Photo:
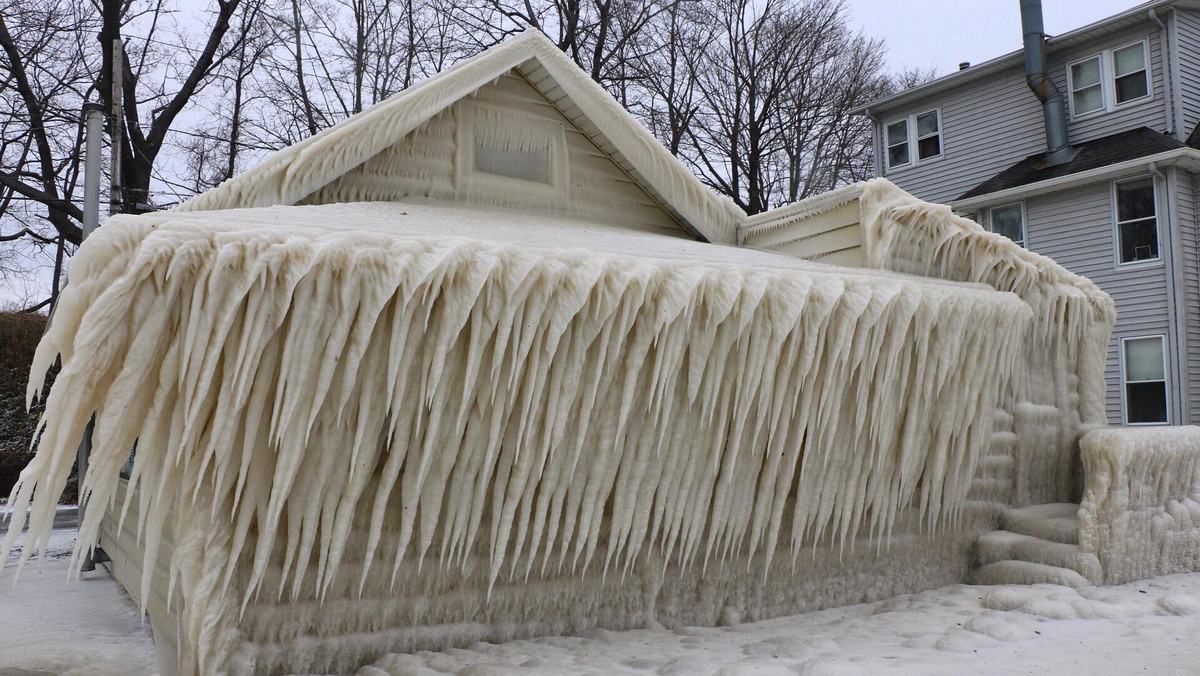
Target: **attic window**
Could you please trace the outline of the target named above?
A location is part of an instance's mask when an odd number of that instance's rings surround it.
[[[483,143],[477,138],[474,150],[474,169],[479,172],[521,180],[546,184],[550,184],[550,165],[548,148],[499,148]]]
[[[456,157],[455,162],[456,184],[459,198],[493,200],[508,205],[548,206],[562,203],[569,198],[569,165],[565,126],[561,121],[486,101],[465,101],[456,107]]]

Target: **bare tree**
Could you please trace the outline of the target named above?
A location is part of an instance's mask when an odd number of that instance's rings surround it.
[[[754,213],[871,175],[871,149],[867,121],[851,111],[895,88],[927,80],[931,73],[910,70],[890,78],[884,73],[883,46],[850,28],[842,4],[808,0],[212,0],[206,11],[185,16],[170,0],[122,0],[120,29],[125,40],[123,93],[125,139],[122,150],[123,203],[153,208],[216,185],[271,151],[310,136],[529,26],[540,30],[630,110],[709,185]],[[80,109],[103,82],[98,0],[0,0],[0,190],[0,246],[48,264],[69,254],[79,238]]]

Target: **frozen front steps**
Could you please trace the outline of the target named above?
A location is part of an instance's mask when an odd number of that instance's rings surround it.
[[[1004,510],[1002,522],[1005,529],[988,533],[978,538],[976,554],[979,567],[973,577],[976,584],[1056,584],[1074,587],[1086,586],[1101,578],[1099,564],[1095,557],[1082,553],[1078,547],[1078,504],[1059,503]]]
[[[1016,585],[1053,584],[1076,588],[1088,586],[1092,584],[1077,572],[1063,568],[1024,561],[1007,560],[985,565],[976,572],[975,583],[982,585]]]
[[[1006,510],[1003,516],[1003,522],[1006,529],[1013,532],[1056,542],[1074,545],[1078,543],[1078,504],[1070,503],[1053,503]]]

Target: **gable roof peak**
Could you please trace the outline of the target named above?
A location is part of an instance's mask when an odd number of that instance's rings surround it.
[[[529,28],[314,135],[275,152],[254,167],[177,206],[178,211],[213,210],[276,205],[292,205],[396,143],[419,126],[447,108],[510,71],[534,60],[579,113],[572,121],[585,120],[614,151],[614,160],[627,169],[631,177],[698,239],[734,244],[738,227],[746,215],[732,200],[708,188],[597,82],[593,80],[537,28]]]

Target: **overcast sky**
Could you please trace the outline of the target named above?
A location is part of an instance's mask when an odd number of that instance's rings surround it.
[[[976,64],[1020,48],[1022,40],[1018,0],[847,0],[853,23],[861,26],[867,35],[882,38],[887,42],[889,67],[895,71],[906,67],[935,68],[940,76],[956,70],[960,62],[967,61]],[[1046,32],[1051,35],[1067,32],[1141,4],[1144,0],[1042,0]]]

